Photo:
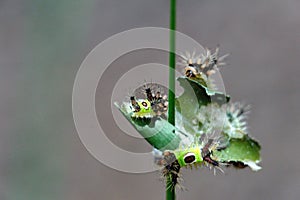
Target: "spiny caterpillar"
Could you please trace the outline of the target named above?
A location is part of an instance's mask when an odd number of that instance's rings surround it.
[[[250,105],[247,105],[237,102],[233,103],[231,103],[227,108],[226,114],[228,119],[228,121],[231,126],[230,125],[230,130],[233,132],[237,132],[241,134],[242,136],[246,134],[247,134],[247,125],[246,118],[247,120],[247,115],[250,111]]]
[[[133,96],[130,97],[131,105],[133,110],[133,114],[132,117],[135,118],[151,118],[157,116],[166,117],[165,114],[167,112],[168,106],[167,95],[165,94],[167,90],[166,88],[161,85],[153,83],[151,83],[150,86],[146,84],[136,89]],[[141,99],[136,99],[135,96],[139,97]],[[154,88],[156,90],[153,92]]]
[[[219,48],[218,46],[213,54],[209,49],[205,49],[205,53],[195,57],[195,52],[191,55],[190,53],[186,53],[186,55],[181,55],[182,59],[180,64],[185,66],[184,71],[186,77],[191,78],[203,78],[202,75],[206,75],[206,77],[208,77],[216,72],[218,66],[226,65],[224,64],[226,63],[222,62],[228,55],[228,54],[218,57],[219,52]]]
[[[151,103],[146,99],[142,99],[136,100],[134,96],[131,96],[130,98],[131,104],[133,111],[132,117],[135,118],[152,118],[154,115],[154,113],[151,107]]]
[[[205,106],[201,106],[196,112],[195,117],[191,121],[191,125],[195,132],[204,133],[211,132],[211,133],[215,130],[221,130],[222,133],[230,138],[243,138],[247,133],[247,125],[246,120],[249,109],[250,106],[237,102],[225,104],[221,106],[216,103],[212,103]]]
[[[217,140],[211,139],[206,138],[205,134],[200,136],[199,143],[192,144],[190,147],[183,149],[179,149],[172,151],[166,150],[168,151],[163,152],[163,158],[161,159],[159,164],[164,166],[162,172],[165,177],[169,177],[172,181],[172,187],[174,187],[178,184],[180,176],[179,174],[182,167],[188,167],[192,168],[193,166],[196,168],[204,164],[208,166],[215,168],[213,169],[218,169],[223,172],[224,171],[220,168],[220,164],[213,156],[213,151],[218,149],[218,144]]]

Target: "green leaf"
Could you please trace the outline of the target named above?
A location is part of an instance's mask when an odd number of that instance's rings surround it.
[[[261,150],[259,143],[248,136],[243,137],[245,138],[239,139],[230,139],[228,146],[224,149],[216,151],[215,150],[213,154],[218,160],[219,161],[225,163],[239,163],[239,162],[249,166],[252,170],[258,170],[261,168],[256,164],[261,161],[260,160],[260,148]]]
[[[180,83],[180,84],[184,89],[184,93],[179,97],[176,99],[180,102],[192,102],[188,100],[191,98],[193,101],[196,100],[193,105],[192,107],[199,107],[203,105],[207,105],[208,103],[215,102],[221,105],[229,102],[230,98],[229,96],[217,91],[212,90],[207,87],[203,82],[196,79],[192,79],[182,76],[177,79]]]
[[[195,118],[199,110],[199,108],[213,102],[221,105],[227,103],[230,99],[230,97],[220,92],[211,90],[207,88],[202,80],[192,79],[182,76],[177,79],[180,83],[184,90],[183,94],[176,99],[176,115],[180,114],[179,116],[176,116],[177,121],[182,120],[184,129],[192,134],[196,134],[193,129],[191,123]]]
[[[202,108],[208,107],[208,110],[214,109],[218,109],[219,105],[228,103],[229,97],[219,92],[210,90],[199,82],[185,77],[179,77],[178,80],[184,89],[184,93],[176,99],[176,128],[166,120],[160,117],[146,118],[147,117],[141,118],[132,117],[133,115],[129,102],[123,102],[120,108],[116,103],[116,105],[119,109],[128,120],[135,128],[153,147],[162,151],[167,150],[175,150],[182,146],[190,145],[194,138],[194,136],[200,134],[199,129],[195,129],[195,125],[192,122],[199,112],[203,112]],[[260,168],[257,164],[260,160],[260,144],[246,134],[241,138],[233,138],[228,135],[223,133],[229,141],[223,148],[222,150],[213,151],[213,156],[222,163],[226,163],[230,165],[238,166],[240,164],[239,168],[246,166],[248,166],[253,170],[259,170]],[[212,107],[211,106],[213,102],[216,108]],[[183,129],[185,133],[179,131]]]
[[[178,148],[182,139],[182,137],[186,137],[180,133],[180,131],[166,120],[162,118],[157,117],[153,118],[141,118],[139,119],[131,117],[132,116],[132,112],[130,108],[129,107],[129,103],[124,102],[120,107],[116,102],[115,104],[116,106],[134,127],[148,142],[151,145],[155,148],[162,151],[167,150],[174,150]]]

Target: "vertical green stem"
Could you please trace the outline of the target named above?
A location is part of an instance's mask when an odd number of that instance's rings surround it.
[[[169,94],[168,99],[169,103],[168,112],[168,119],[169,123],[175,125],[175,40],[176,20],[176,0],[170,0],[170,42],[169,63]],[[172,187],[172,181],[170,176],[167,176],[166,185],[166,200],[175,200],[175,188]]]
[[[168,120],[171,124],[175,125],[175,93],[174,95],[175,89],[175,40],[176,20],[176,0],[170,0],[170,43],[169,62],[169,94],[168,101],[169,99],[168,116]]]

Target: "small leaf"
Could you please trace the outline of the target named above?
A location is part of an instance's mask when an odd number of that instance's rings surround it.
[[[227,103],[230,99],[230,97],[220,92],[210,90],[205,86],[204,86],[202,82],[182,76],[177,79],[180,83],[184,90],[183,94],[176,99],[176,111],[177,111],[176,115],[180,114],[182,116],[175,116],[183,120],[183,127],[189,132],[195,134],[191,124],[198,112],[200,107],[208,104],[214,102],[220,105]]]
[[[176,99],[179,101],[182,99],[184,99],[192,97],[192,99],[197,99],[197,103],[195,106],[199,106],[205,105],[208,103],[215,102],[221,105],[225,103],[229,102],[230,98],[229,96],[217,91],[212,90],[205,86],[201,81],[197,81],[197,79],[192,79],[182,76],[177,79],[180,83],[180,84],[184,89],[184,93],[179,97]]]
[[[224,149],[216,151],[214,151],[214,155],[218,160],[219,161],[225,163],[242,163],[249,166],[252,170],[259,170],[260,168],[257,164],[260,160],[260,144],[248,136],[243,137],[245,138],[239,139],[230,139],[228,146]]]
[[[133,118],[131,109],[129,107],[129,103],[124,102],[120,107],[116,102],[115,105],[140,134],[155,148],[162,151],[167,150],[174,150],[178,148],[182,139],[186,137],[186,136],[182,134],[179,130],[167,121],[159,117],[148,118]]]

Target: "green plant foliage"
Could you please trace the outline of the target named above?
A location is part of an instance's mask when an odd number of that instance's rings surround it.
[[[185,89],[183,94],[179,97],[178,96],[177,100],[180,105],[180,107],[176,107],[180,110],[191,110],[213,102],[217,103],[220,105],[224,104],[228,102],[229,102],[230,98],[229,96],[219,92],[213,90],[208,88],[205,83],[203,79],[191,79],[183,76],[178,78],[178,82],[179,81],[181,86]]]
[[[225,146],[222,147],[222,150],[214,151],[214,155],[219,162],[231,164],[235,166],[238,163],[244,166],[248,166],[253,170],[257,170],[261,168],[256,164],[260,161],[260,145],[246,133],[244,126],[245,126],[244,118],[240,116],[237,116],[236,111],[229,109],[222,110],[222,107],[233,107],[232,105],[228,105],[230,98],[229,96],[207,88],[204,79],[192,79],[185,77],[179,77],[178,80],[184,89],[184,93],[179,97],[177,99],[176,109],[178,114],[177,119],[182,121],[183,129],[193,135],[198,136],[204,133],[211,133],[215,129],[222,129],[221,137],[223,137],[223,141],[227,141]]]
[[[182,76],[177,79],[180,83],[184,90],[183,94],[176,99],[176,107],[177,115],[176,117],[177,121],[181,121],[181,123],[185,130],[194,135],[199,134],[199,131],[195,129],[191,123],[195,120],[195,116],[197,116],[199,111],[200,107],[205,106],[211,103],[215,103],[219,105],[225,104],[230,101],[230,97],[222,93],[208,89],[205,85],[206,85],[203,79],[192,79]]]
[[[178,80],[184,89],[183,94],[176,99],[176,126],[174,126],[164,119],[160,117],[147,118],[143,117],[139,118],[133,117],[134,115],[129,102],[123,102],[121,107],[117,106],[123,114],[143,137],[155,148],[162,151],[169,150],[175,150],[179,148],[184,150],[184,147],[189,148],[189,145],[202,135],[211,133],[215,129],[223,130],[213,139],[223,138],[223,142],[222,147],[216,148],[213,153],[214,158],[219,162],[234,166],[240,168],[248,166],[253,170],[257,170],[261,168],[256,164],[260,162],[260,145],[253,139],[249,136],[245,129],[244,117],[238,114],[239,110],[235,110],[229,104],[230,97],[222,93],[209,89],[203,85],[201,81],[184,77],[179,77]],[[226,106],[231,109],[222,109]]]
[[[169,98],[169,102],[157,91],[152,91],[150,87],[142,91],[143,95],[136,100],[134,96],[131,97],[131,103],[127,102],[123,102],[118,108],[141,135],[155,148],[162,152],[155,158],[157,163],[163,167],[162,172],[166,179],[166,194],[167,199],[175,199],[175,186],[179,184],[180,170],[183,167],[197,167],[205,164],[221,171],[223,166],[232,166],[240,169],[248,167],[255,171],[262,169],[258,164],[261,160],[260,155],[260,147],[259,143],[250,137],[247,129],[246,116],[249,107],[237,102],[231,104],[229,96],[216,90],[210,75],[216,70],[218,65],[224,57],[218,58],[218,48],[212,55],[208,49],[205,55],[202,55],[203,62],[190,63],[189,58],[185,70],[185,75],[177,78],[184,91],[179,97]],[[170,111],[170,99],[175,102],[175,110],[166,114],[166,110]],[[167,121],[166,118],[171,119]]]
[[[130,104],[126,102],[122,102],[124,103],[120,106],[116,103],[115,104],[122,113],[127,119],[144,138],[155,148],[162,151],[167,150],[174,150],[178,148],[181,140],[180,134],[178,132],[177,128],[175,127],[166,120],[162,118],[138,118],[132,117],[133,113],[133,112],[130,108]]]
[[[256,171],[260,169],[260,167],[256,165],[260,160],[260,150],[261,148],[258,142],[248,136],[243,137],[245,138],[239,139],[230,139],[229,144],[226,148],[218,151],[215,151],[214,154],[220,162],[229,163],[243,163],[244,165],[248,165],[251,169]]]

